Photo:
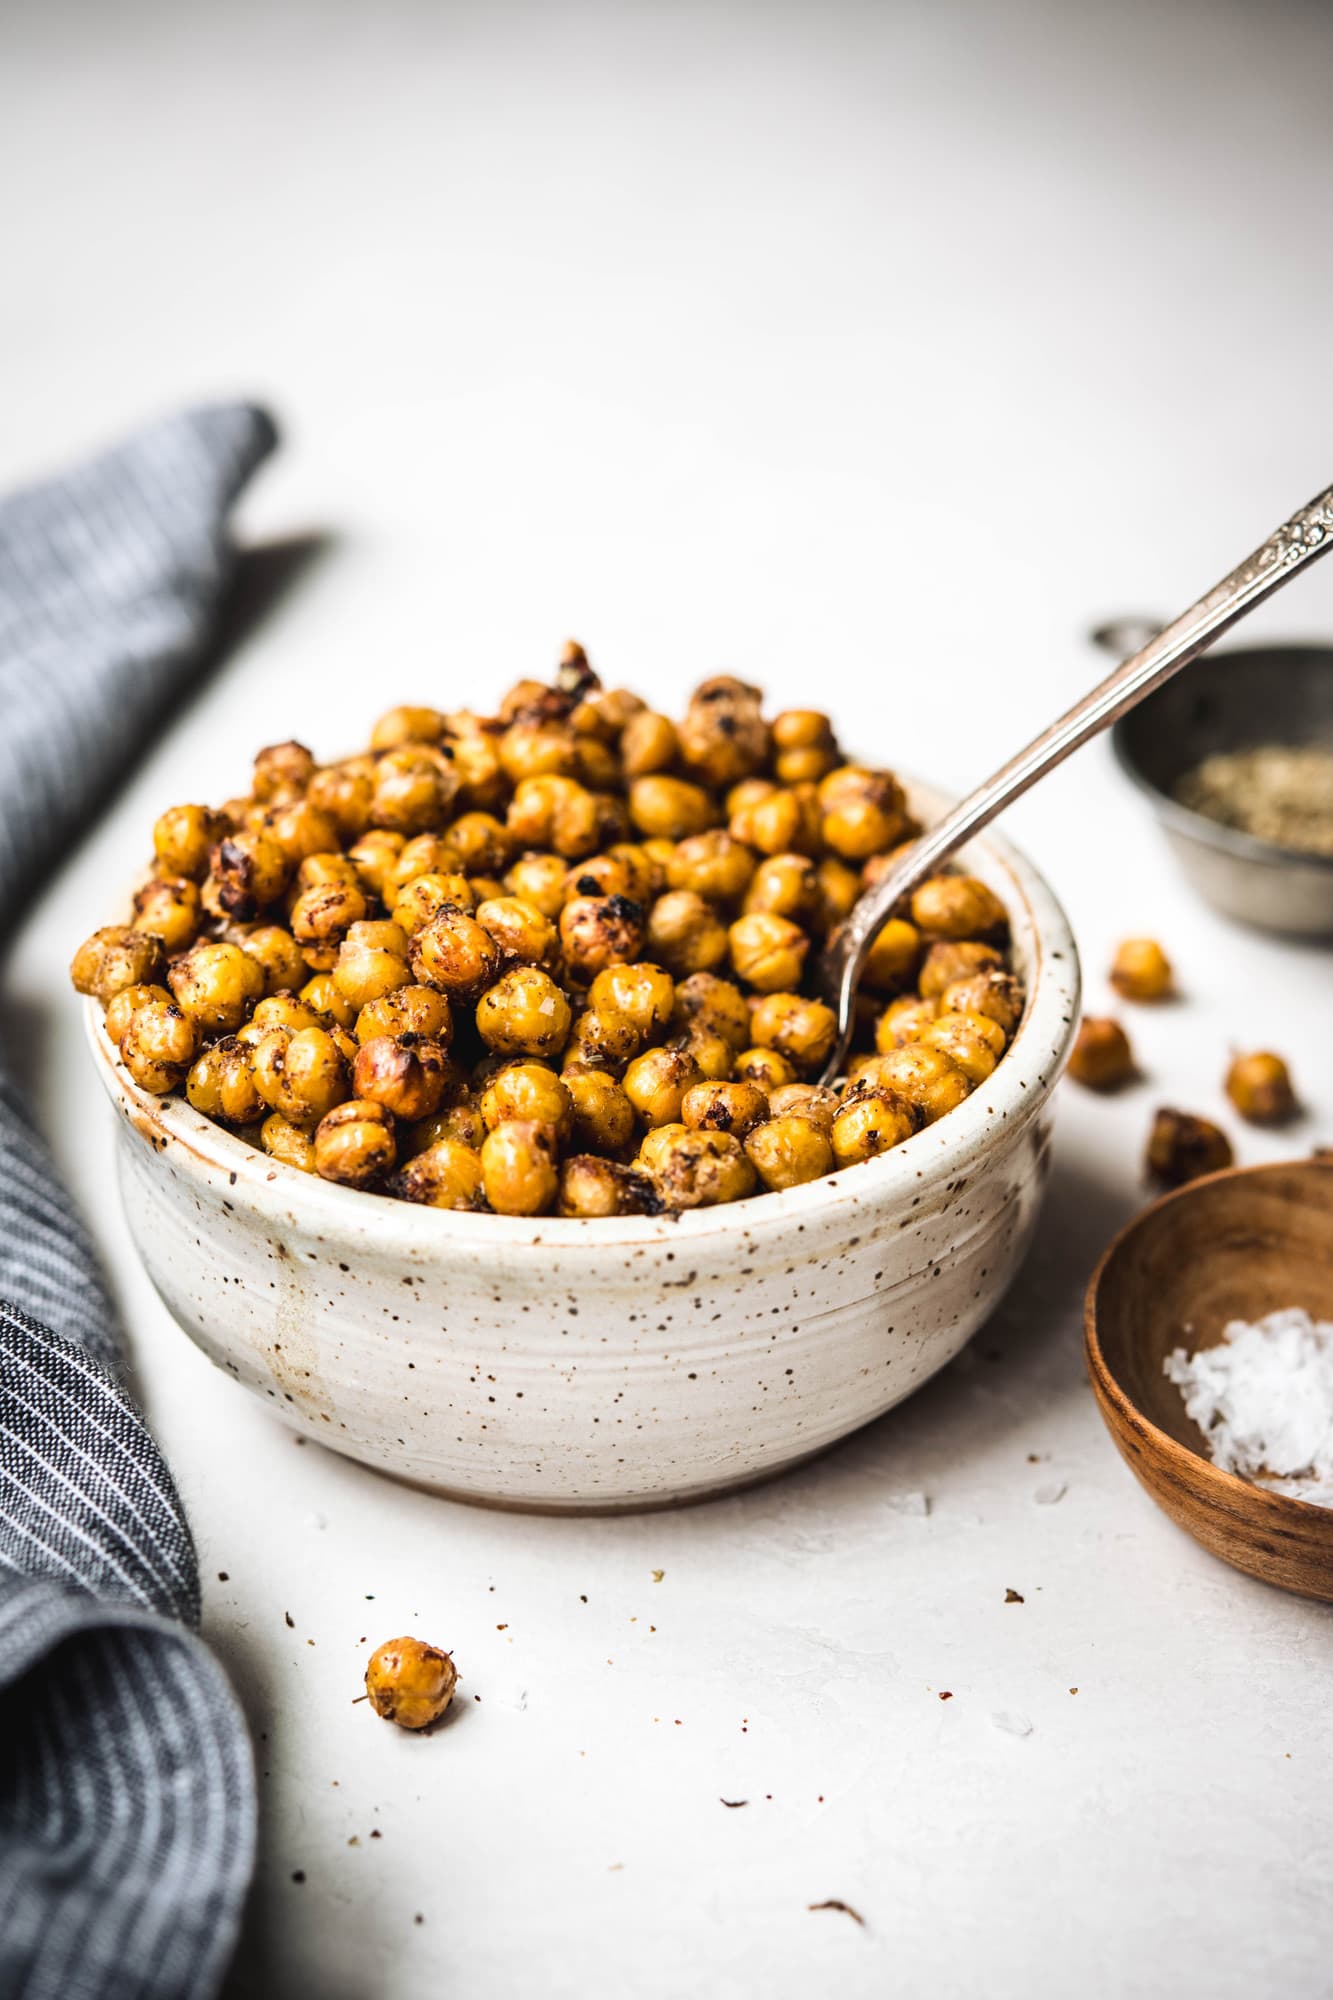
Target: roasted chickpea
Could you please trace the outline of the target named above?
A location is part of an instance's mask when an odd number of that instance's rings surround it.
[[[354,1028],[356,1041],[363,1046],[380,1037],[413,1035],[447,1049],[452,1039],[453,1027],[450,1003],[444,994],[426,986],[407,984],[368,1003],[355,1015]]]
[[[315,759],[307,747],[294,740],[262,749],[254,760],[252,786],[254,798],[264,802],[303,794],[315,772]]]
[[[845,764],[828,773],[819,783],[818,796],[821,809],[821,833],[826,846],[846,861],[861,861],[888,849],[902,840],[907,818],[903,790],[891,773]]]
[[[224,1124],[235,1126],[247,1125],[262,1117],[267,1107],[257,1088],[251,1058],[253,1052],[233,1036],[219,1041],[202,1051],[189,1071],[185,1085],[187,1100],[195,1110]]]
[[[603,859],[623,869],[628,879],[624,891],[635,900],[647,904],[663,892],[666,886],[667,871],[675,846],[668,842],[647,842],[640,844],[627,841],[611,843]]]
[[[675,987],[672,1018],[679,1027],[691,1030],[705,1030],[722,1036],[736,1052],[743,1050],[751,1043],[750,1009],[739,988],[729,981],[706,971],[694,973]]]
[[[563,905],[579,897],[606,897],[612,895],[633,895],[636,873],[623,860],[608,852],[590,857],[585,861],[577,863],[566,872]]]
[[[447,905],[410,940],[409,954],[412,973],[418,981],[447,993],[457,1002],[473,998],[494,980],[502,961],[501,948],[487,928],[459,907]]]
[[[789,852],[814,857],[823,852],[822,822],[814,786],[798,785],[787,789],[769,785],[761,795],[749,798],[729,816],[729,829],[734,836],[762,854],[770,857]]]
[[[688,781],[657,773],[633,779],[629,787],[629,815],[634,826],[644,837],[668,839],[677,842],[714,826],[719,818],[718,810],[707,791]]]
[[[909,1105],[890,1089],[861,1086],[849,1094],[832,1125],[830,1138],[835,1164],[845,1166],[876,1157],[910,1137],[915,1129],[915,1117]]]
[[[678,1036],[673,1037],[671,1045],[683,1049],[691,1055],[706,1080],[716,1082],[730,1079],[734,1065],[735,1051],[726,1037],[706,1027],[692,1025]]]
[[[601,1218],[638,1214],[659,1214],[664,1204],[655,1182],[645,1173],[597,1155],[585,1153],[573,1155],[564,1161],[559,1174],[557,1213],[568,1217]]]
[[[476,1029],[489,1048],[503,1055],[558,1056],[569,1036],[572,1014],[568,999],[547,973],[536,967],[518,966],[507,972],[478,999],[476,1010]]]
[[[1164,1107],[1156,1112],[1150,1134],[1145,1163],[1149,1175],[1166,1186],[1173,1187],[1231,1166],[1234,1158],[1232,1147],[1225,1133],[1210,1121]]]
[[[339,992],[331,973],[318,973],[301,986],[299,997],[320,1019],[322,1024],[335,1026],[344,1031],[352,1030],[359,1017],[359,1008]]]
[[[1174,982],[1173,970],[1160,944],[1149,938],[1126,939],[1117,949],[1110,973],[1110,982],[1125,999],[1151,1003],[1171,995]]]
[[[291,934],[301,946],[307,963],[314,970],[333,970],[343,941],[353,925],[365,919],[368,907],[361,889],[335,880],[304,890],[293,906],[290,916]]]
[[[173,1000],[152,999],[135,1009],[119,1041],[121,1060],[137,1085],[149,1092],[161,1096],[179,1087],[196,1052],[197,1027]]]
[[[374,725],[370,740],[371,749],[377,752],[391,750],[414,744],[438,744],[444,736],[446,721],[445,715],[433,707],[418,705],[400,705],[384,713]]]
[[[304,1173],[315,1174],[315,1161],[313,1140],[309,1131],[303,1130],[275,1111],[264,1120],[260,1130],[260,1141],[265,1152],[282,1163]]]
[[[448,827],[443,837],[443,846],[455,869],[466,876],[501,876],[513,858],[515,850],[514,838],[507,827],[493,814],[477,811],[463,814]]]
[[[519,858],[511,867],[504,878],[505,887],[510,894],[521,899],[551,920],[557,919],[566,899],[568,868],[561,856],[553,853],[528,853]]]
[[[818,1179],[833,1170],[835,1159],[830,1127],[794,1110],[759,1124],[745,1139],[746,1154],[766,1188],[777,1191]]]
[[[954,982],[946,988],[941,996],[942,1011],[962,1011],[982,1014],[995,1021],[1009,1036],[1015,1031],[1022,1014],[1024,996],[1020,984],[1011,974],[991,969]]]
[[[574,1121],[573,1098],[565,1081],[542,1063],[528,1059],[507,1064],[490,1077],[481,1095],[480,1108],[484,1124],[488,1131],[508,1122],[544,1125],[561,1145],[571,1137]]]
[[[168,877],[185,877],[198,882],[207,873],[211,851],[226,830],[222,815],[203,805],[183,805],[168,809],[156,821],[153,831],[153,844],[159,867]]]
[[[701,897],[689,891],[672,891],[656,900],[648,914],[646,941],[649,952],[677,977],[682,978],[696,971],[710,970],[723,962],[727,951],[727,931],[712,906]]]
[[[370,1101],[350,1099],[335,1106],[320,1122],[314,1134],[314,1169],[320,1177],[351,1186],[366,1186],[392,1171],[396,1156],[393,1117],[383,1106]]]
[[[721,1081],[706,1081],[695,1085],[686,1091],[681,1102],[680,1120],[689,1128],[727,1131],[742,1139],[756,1125],[770,1118],[769,1102],[764,1092],[752,1084]]]
[[[938,1019],[942,1003],[936,998],[921,998],[905,995],[890,1003],[880,1017],[875,1030],[876,1049],[882,1053],[919,1041],[926,1029]]]
[[[547,1213],[554,1204],[558,1189],[554,1139],[548,1126],[530,1122],[512,1121],[498,1125],[487,1134],[480,1153],[484,1192],[489,1205],[496,1213],[525,1216]]]
[[[681,840],[675,847],[667,869],[667,883],[672,890],[690,890],[716,903],[733,904],[744,895],[756,868],[755,856],[747,847],[723,828],[714,828]]]
[[[1069,1073],[1077,1081],[1092,1089],[1106,1091],[1117,1089],[1136,1076],[1136,1065],[1129,1040],[1120,1024],[1111,1018],[1084,1017],[1080,1023],[1069,1061]]]
[[[624,1092],[641,1119],[650,1127],[680,1121],[684,1095],[692,1086],[705,1080],[694,1057],[686,1050],[674,1046],[648,1049],[629,1063],[622,1080]]]
[[[731,962],[738,976],[761,993],[792,989],[799,984],[810,940],[797,924],[769,913],[757,912],[743,916],[730,926],[727,936]]]
[[[277,899],[286,887],[293,865],[277,842],[266,832],[245,829],[224,836],[213,850],[209,877],[205,885],[204,900],[218,914],[240,921],[254,920],[262,909]]]
[[[516,842],[525,847],[552,850],[568,863],[594,854],[603,843],[604,814],[595,795],[571,777],[545,776],[523,780],[517,787],[507,810],[507,825]]]
[[[385,752],[378,760],[372,804],[372,824],[408,835],[442,827],[446,820],[460,784],[449,753],[432,745],[408,745]]]
[[[610,965],[637,961],[645,936],[644,911],[639,903],[623,895],[605,896],[580,896],[565,905],[559,920],[559,936],[567,971],[579,982],[589,982]]]
[[[435,873],[425,873],[410,879],[397,893],[390,912],[392,921],[411,939],[446,909],[457,909],[469,914],[474,906],[472,888],[462,876]]]
[[[862,893],[862,884],[856,872],[835,856],[827,856],[816,864],[820,899],[820,923],[824,930],[831,931],[847,917]]]
[[[691,773],[713,789],[721,789],[762,771],[771,755],[771,735],[761,716],[759,692],[732,678],[723,676],[704,682],[691,699],[679,731],[682,759]]]
[[[780,1087],[768,1094],[769,1115],[775,1119],[796,1111],[827,1130],[841,1107],[841,1100],[837,1090],[801,1082]]]
[[[366,1669],[365,1684],[370,1703],[376,1714],[407,1729],[422,1729],[437,1721],[449,1706],[457,1681],[457,1672],[449,1654],[412,1636],[389,1640],[377,1648]]]
[[[355,758],[316,770],[305,795],[310,805],[326,814],[335,826],[340,840],[349,843],[358,840],[368,829],[373,808],[375,770],[374,759]]]
[[[338,838],[338,826],[335,818],[304,797],[266,809],[258,830],[266,834],[284,856],[289,871],[316,854],[327,853],[335,849]]]
[[[446,1139],[458,1142],[474,1152],[479,1152],[486,1128],[479,1109],[466,1093],[460,1092],[455,1101],[438,1111],[430,1118],[412,1123],[404,1134],[400,1131],[400,1150],[403,1155],[413,1157]]]
[[[890,918],[876,935],[865,963],[863,982],[874,991],[895,992],[911,981],[923,951],[923,940],[913,924],[898,918]]]
[[[964,1101],[970,1093],[971,1083],[955,1059],[944,1051],[919,1042],[906,1044],[877,1058],[877,1075],[881,1086],[889,1088],[917,1110],[926,1123],[931,1123]]]
[[[716,1130],[693,1130],[683,1127],[671,1129],[653,1156],[652,1173],[668,1209],[678,1210],[717,1205],[745,1198],[757,1190],[757,1175],[739,1140],[730,1133]]]
[[[554,965],[559,955],[561,935],[555,924],[537,907],[516,896],[496,896],[479,903],[475,912],[476,921],[490,934],[505,961],[541,965],[549,969]]]
[[[571,727],[562,720],[516,720],[499,739],[497,749],[501,767],[506,777],[515,785],[525,780],[545,776],[573,776],[579,765],[580,744]]]
[[[755,1045],[775,1048],[789,1059],[798,1072],[809,1074],[820,1070],[834,1050],[838,1031],[837,1015],[827,1004],[790,992],[768,993],[754,1008],[751,1017],[751,1029]]]
[[[954,1061],[973,1086],[985,1081],[993,1071],[1005,1047],[1006,1038],[1002,1028],[984,1015],[952,1012],[942,1014],[921,1035],[921,1045],[942,1051]]]
[[[133,897],[133,927],[158,936],[169,954],[185,949],[197,935],[201,919],[200,892],[195,883],[185,876],[167,879],[155,879],[142,886]]]
[[[166,958],[161,940],[151,933],[128,927],[104,927],[93,934],[78,948],[70,967],[71,979],[77,991],[94,996],[106,1005],[123,989],[133,986],[160,984],[166,972]]]
[[[923,999],[938,998],[956,981],[987,970],[1004,971],[1004,962],[1001,953],[991,945],[972,940],[935,942],[927,950],[917,981],[918,991]]]
[[[589,1151],[613,1156],[621,1154],[631,1145],[635,1130],[634,1108],[621,1086],[609,1072],[584,1063],[566,1064],[561,1079],[568,1093],[572,1110],[572,1143]]]
[[[1238,1112],[1250,1122],[1258,1124],[1281,1124],[1293,1118],[1299,1109],[1287,1065],[1281,1057],[1269,1051],[1235,1056],[1228,1070],[1225,1083],[1227,1094]]]
[[[680,741],[674,724],[666,716],[643,708],[627,720],[619,742],[625,776],[630,780],[669,771],[680,757]]]
[[[325,1025],[315,1010],[302,1001],[293,993],[286,991],[262,999],[256,1004],[249,1020],[241,1032],[252,1046],[265,1034],[275,1028],[283,1028],[294,1033],[309,1027],[321,1027]]]
[[[612,964],[596,974],[589,990],[589,1005],[600,1013],[621,1016],[630,1022],[640,1036],[647,1038],[663,1032],[672,1018],[676,991],[671,975],[664,967],[646,962]]]
[[[265,980],[260,965],[237,945],[223,941],[200,941],[172,964],[167,981],[179,1005],[207,1032],[232,1033],[240,1026],[254,1002],[263,997]]]
[[[775,775],[784,784],[806,781],[818,781],[840,764],[840,758],[830,720],[826,715],[814,710],[787,710],[775,717],[772,727]]]
[[[394,922],[360,921],[352,924],[340,946],[332,974],[338,993],[358,1011],[370,1002],[412,981],[408,959],[409,946],[405,933]],[[419,942],[419,938],[412,941],[413,964]]]
[[[289,930],[280,925],[260,925],[235,934],[233,941],[258,965],[263,979],[263,990],[266,996],[286,991],[298,991],[308,977],[308,966],[301,949]]]
[[[644,1172],[655,1175],[659,1161],[665,1162],[673,1145],[691,1130],[681,1122],[677,1121],[648,1130],[642,1138],[635,1164]]]
[[[256,1086],[265,1103],[295,1125],[313,1126],[350,1095],[347,1066],[339,1045],[326,1029],[311,1028],[292,1033],[282,1029],[271,1030],[260,1039],[252,1051],[252,1066]]]
[[[775,1049],[753,1047],[737,1055],[733,1071],[734,1080],[751,1083],[767,1093],[797,1081],[797,1073],[788,1058]]]
[[[565,1066],[587,1066],[618,1074],[641,1049],[644,1036],[627,1016],[591,1006],[578,1015],[574,1021],[565,1049]]]
[[[794,854],[780,854],[766,857],[758,864],[744,896],[743,913],[769,913],[809,927],[822,919],[822,902],[818,869],[810,857]]]
[[[482,1162],[478,1150],[456,1137],[443,1136],[416,1153],[388,1182],[388,1192],[402,1200],[447,1210],[474,1210],[484,1207]]]
[[[352,1094],[359,1099],[379,1102],[396,1117],[417,1122],[436,1113],[448,1089],[456,1083],[458,1073],[441,1045],[409,1032],[399,1037],[381,1036],[366,1041],[355,1056],[352,1079]]]
[[[1003,905],[986,884],[973,877],[942,875],[927,880],[916,889],[911,898],[912,919],[920,931],[949,940],[968,940],[1002,928],[1007,921]]]
[[[348,854],[360,878],[370,893],[384,900],[391,900],[389,885],[392,874],[405,845],[404,835],[385,828],[372,827],[349,849]]]
[[[142,984],[122,988],[114,994],[105,1011],[105,1030],[110,1040],[118,1045],[127,1028],[134,1013],[140,1008],[152,1002],[172,1003],[172,996],[165,986],[153,984]]]

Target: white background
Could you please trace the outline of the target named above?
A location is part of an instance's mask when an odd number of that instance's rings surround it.
[[[672,706],[701,674],[725,666],[833,710],[848,737],[939,783],[970,783],[1101,671],[1082,635],[1111,611],[1177,609],[1333,475],[1327,366],[1333,18],[1314,6],[722,6],[170,5],[13,10],[0,59],[1,482],[39,473],[185,398],[244,392],[272,401],[287,441],[241,510],[246,541],[322,538],[292,586],[153,743],[113,807],[33,910],[8,961],[0,1023],[105,1254],[132,1340],[139,1387],[189,1498],[207,1586],[207,1630],[237,1681],[258,1735],[264,1845],[235,1996],[600,1995],[1219,1995],[1326,1989],[1331,1946],[1327,1613],[1226,1571],[1158,1516],[1111,1450],[1081,1373],[1079,1295],[1098,1250],[1143,1197],[1137,1159],[1155,1102],[1222,1115],[1219,1081],[1231,1043],[1284,1049],[1312,1113],[1280,1142],[1236,1133],[1247,1161],[1333,1138],[1329,956],[1230,930],[1192,902],[1099,744],[1010,815],[1076,919],[1093,1007],[1117,935],[1156,931],[1179,962],[1184,1000],[1131,1022],[1149,1080],[1111,1105],[1064,1088],[1056,1176],[1038,1248],[1000,1319],[920,1397],[792,1479],[700,1511],[589,1524],[475,1513],[409,1493],[293,1439],[177,1334],[128,1253],[64,964],[80,936],[110,915],[162,804],[234,792],[256,745],[295,733],[329,755],[353,746],[390,699],[484,700],[578,633],[604,671]],[[454,1647],[463,1677],[456,1723],[425,1741],[401,1736],[354,1705],[367,1646],[406,1629]],[[1294,587],[1251,629],[1306,636],[1333,625],[1333,566]],[[999,1710],[1031,1719],[1024,1739],[992,1725]],[[836,1896],[866,1923],[806,1906]]]

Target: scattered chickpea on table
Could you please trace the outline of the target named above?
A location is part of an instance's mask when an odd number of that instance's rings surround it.
[[[193,1107],[292,1169],[436,1208],[595,1218],[691,1209],[800,1185],[881,1154],[961,1104],[1002,1059],[1025,1004],[1006,954],[1007,912],[985,882],[952,872],[926,880],[880,930],[867,964],[848,1075],[832,1090],[814,1083],[837,1039],[834,1012],[811,992],[818,953],[859,896],[920,831],[894,774],[846,761],[825,714],[790,709],[766,721],[759,690],[729,675],[703,681],[679,722],[602,683],[571,642],[552,684],[520,680],[492,716],[403,705],[380,717],[366,752],[322,766],[299,742],[262,749],[243,797],[168,808],[153,827],[154,863],[126,925],[99,929],[74,955],[72,982],[105,1006],[107,1031],[135,1083],[156,1095],[182,1090]]]

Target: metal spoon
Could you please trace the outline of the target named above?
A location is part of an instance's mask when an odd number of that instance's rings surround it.
[[[1333,546],[1333,486],[1294,515],[1208,593],[1156,635],[914,843],[901,861],[856,903],[819,961],[818,984],[839,1018],[839,1038],[820,1079],[827,1084],[842,1072],[851,1040],[855,994],[870,946],[897,903],[1043,776],[1167,680],[1252,609]]]

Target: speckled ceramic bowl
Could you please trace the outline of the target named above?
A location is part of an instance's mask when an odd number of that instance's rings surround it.
[[[991,1079],[947,1117],[882,1158],[789,1191],[670,1219],[524,1220],[433,1211],[324,1183],[277,1164],[192,1110],[182,1098],[154,1099],[132,1084],[90,1003],[86,1023],[98,1072],[120,1116],[119,1172],[128,1227],[154,1283],[177,1321],[216,1363],[308,1435],[385,1472],[455,1498],[560,1512],[641,1507],[698,1499],[788,1468],[890,1409],[951,1360],[994,1308],[1028,1245],[1046,1173],[1052,1089],[1064,1063],[1077,1013],[1079,967],[1067,920],[1039,875],[1003,841],[988,839],[964,859],[1006,902],[1029,1004],[1016,1037]]]

